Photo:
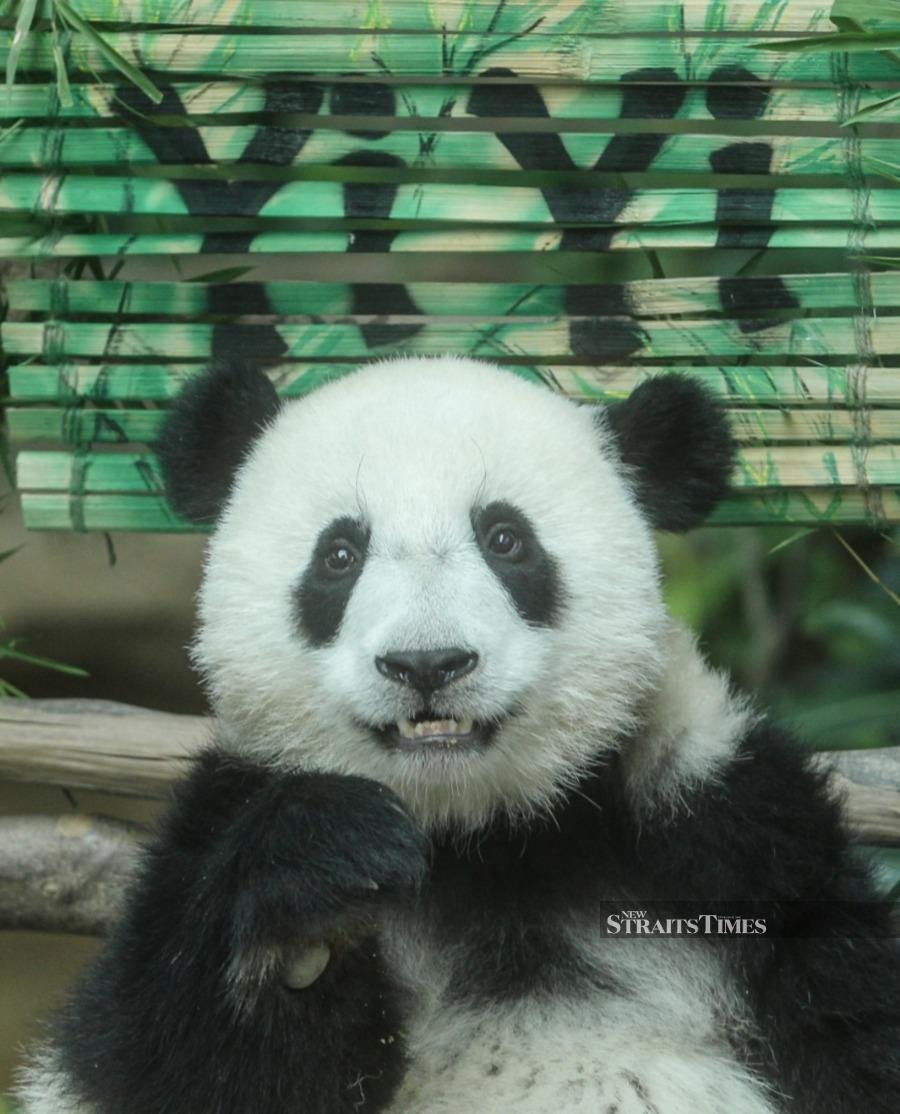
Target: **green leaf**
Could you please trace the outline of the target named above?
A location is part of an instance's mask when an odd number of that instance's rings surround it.
[[[12,42],[9,49],[6,71],[6,82],[9,86],[14,83],[20,53],[26,41],[35,17],[37,5],[37,0],[21,0]]]
[[[185,281],[195,283],[227,283],[241,277],[255,269],[251,266],[236,266],[211,271],[188,279]]]
[[[8,658],[69,675],[88,678],[89,674],[85,670],[36,655],[29,654],[15,649],[13,642],[0,645],[0,659]]]
[[[893,49],[900,47],[900,30],[872,32],[842,32],[838,34],[751,44],[749,49],[766,50],[786,53],[829,52],[846,52],[853,53]]]
[[[64,52],[58,27],[54,17],[51,35],[52,51],[56,72],[58,97],[61,105],[65,107],[72,107],[73,102]]]
[[[797,541],[815,532],[815,528],[805,528],[794,533],[771,548],[766,552],[766,556],[769,557],[788,547]]]
[[[163,98],[162,92],[140,71],[109,45],[90,23],[86,21],[63,0],[54,0],[56,10],[71,27],[86,36],[108,63],[117,69],[148,96],[155,103],[160,103]]]
[[[891,269],[900,269],[900,257],[868,256],[862,255],[857,257],[860,262],[878,265]]]
[[[1,563],[13,556],[23,548],[25,543],[19,545],[1,552],[0,553],[0,563]]]
[[[854,24],[858,27],[867,22],[900,22],[900,0],[841,0],[836,0],[829,15],[833,23],[839,27],[843,24]]]
[[[896,94],[887,98],[872,105],[865,107],[842,123],[844,127],[857,123],[877,114],[884,109],[894,103],[900,100],[900,94]]]

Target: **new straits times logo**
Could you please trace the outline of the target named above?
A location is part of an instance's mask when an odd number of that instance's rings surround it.
[[[605,923],[606,934],[610,936],[732,936],[761,936],[767,933],[767,923],[764,917],[731,916],[715,913],[703,913],[687,916],[658,916],[645,909],[633,909],[607,915]]]

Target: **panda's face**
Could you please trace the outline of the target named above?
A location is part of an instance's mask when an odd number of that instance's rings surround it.
[[[240,473],[209,550],[196,653],[227,735],[234,745],[281,764],[367,775],[394,787],[426,824],[472,827],[499,809],[518,816],[543,807],[629,726],[642,695],[657,682],[659,637],[664,619],[653,542],[611,448],[587,410],[489,365],[443,359],[395,361],[369,368],[286,407],[259,440]]]

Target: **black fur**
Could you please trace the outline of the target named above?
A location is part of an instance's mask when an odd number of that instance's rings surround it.
[[[513,831],[499,821],[462,849],[448,839],[432,845],[430,875],[416,903],[407,896],[424,882],[425,842],[391,792],[363,779],[321,775],[277,775],[211,751],[198,760],[143,868],[123,921],[57,1027],[57,1040],[77,1096],[95,1103],[100,1114],[307,1114],[385,1110],[404,1070],[402,1035],[407,1004],[379,961],[375,912],[382,900],[407,913],[411,932],[428,933],[453,958],[452,994],[467,1006],[576,989],[629,993],[616,974],[616,941],[610,941],[608,970],[589,969],[560,928],[608,908],[651,907],[655,916],[684,916],[686,908],[727,912],[730,904],[766,921],[767,935],[695,940],[699,953],[721,949],[756,1022],[759,1040],[748,1048],[745,1034],[734,1034],[734,1051],[784,1095],[784,1114],[893,1114],[900,1085],[900,967],[887,906],[875,902],[868,874],[856,859],[824,777],[785,733],[759,724],[717,776],[689,790],[681,808],[637,813],[626,790],[622,762],[616,754],[597,765],[553,817]],[[331,940],[334,956],[322,977],[305,991],[287,991],[257,963],[266,948],[299,938]],[[252,977],[228,979],[234,967]]]
[[[369,543],[369,531],[362,523],[350,518],[344,517],[331,522],[319,535],[310,561],[295,591],[295,612],[299,626],[311,645],[318,647],[328,644],[336,637],[354,586],[362,570]],[[345,539],[358,550],[361,558],[357,566],[340,577],[329,576],[324,564],[325,556],[337,539]]]
[[[736,448],[724,414],[710,394],[687,376],[665,375],[645,381],[625,401],[608,405],[600,414],[612,431],[622,460],[629,470],[637,500],[653,526],[659,529],[680,532],[699,526],[726,492],[735,459]]]
[[[276,391],[267,377],[251,365],[235,360],[214,364],[188,382],[172,405],[161,428],[156,444],[168,498],[177,513],[194,522],[212,522],[217,518],[228,496],[237,470],[263,426],[277,414],[280,405]]]
[[[57,1025],[57,1040],[76,1095],[94,1105],[100,1114],[272,1114],[337,1114],[384,1109],[403,1073],[402,1003],[384,970],[371,926],[371,912],[379,902],[401,901],[420,884],[425,870],[424,839],[398,800],[387,788],[363,779],[323,775],[278,776],[211,750],[197,760],[191,778],[182,785],[160,835],[148,852],[123,919]],[[288,990],[262,960],[272,948],[305,940],[330,942],[333,955],[323,975],[306,990]]]
[[[556,561],[543,547],[528,517],[519,509],[505,502],[495,502],[473,512],[472,518],[474,531],[487,565],[507,591],[521,617],[531,624],[549,626],[556,621],[562,601],[562,588]],[[516,532],[522,543],[521,553],[514,559],[506,559],[492,553],[485,543],[488,532],[492,526],[501,523],[507,524]]]

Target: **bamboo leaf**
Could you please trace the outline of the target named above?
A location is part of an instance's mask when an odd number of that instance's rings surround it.
[[[88,678],[89,674],[85,670],[36,655],[31,654],[15,649],[13,642],[0,645],[0,659],[8,658],[69,675]]]
[[[114,49],[99,33],[63,0],[54,0],[56,10],[71,27],[84,35],[107,62],[117,69],[142,91],[155,103],[161,103],[163,94],[146,75]]]
[[[863,255],[858,257],[859,261],[864,263],[875,264],[893,269],[900,269],[900,257],[876,256],[867,256]]]
[[[73,99],[69,82],[67,68],[60,35],[54,13],[54,17],[51,34],[52,40],[52,51],[56,69],[58,95],[60,103],[63,107],[72,107]]]
[[[900,47],[900,30],[885,31],[843,32],[831,35],[750,44],[750,49],[775,51],[785,53],[841,52],[854,53],[889,50]]]
[[[211,271],[185,280],[192,283],[226,283],[231,282],[255,269],[251,266],[236,266]]]
[[[844,127],[866,120],[876,115],[880,112],[896,102],[900,101],[900,94],[896,94],[874,104],[865,107],[843,122]]]
[[[870,567],[838,531],[831,531],[843,547],[871,580],[884,591],[887,596],[900,607],[900,598]]]
[[[21,0],[12,42],[7,60],[6,73],[6,82],[8,86],[14,82],[20,53],[26,41],[34,19],[37,6],[37,0]]]
[[[854,24],[858,27],[862,21],[869,22],[873,21],[886,22],[900,22],[900,0],[866,0],[864,5],[858,0],[836,0],[830,14],[831,21],[839,27],[843,24]]]
[[[767,551],[766,556],[770,557],[782,550],[783,550],[815,531],[811,529],[803,529],[794,533],[771,548]]]

